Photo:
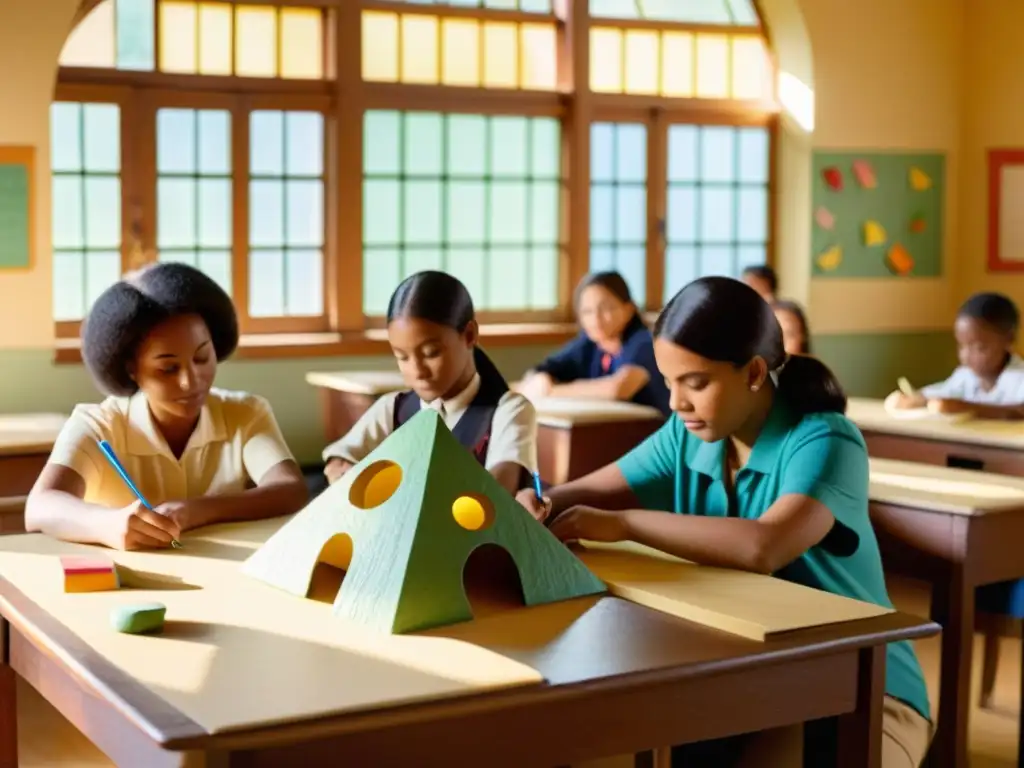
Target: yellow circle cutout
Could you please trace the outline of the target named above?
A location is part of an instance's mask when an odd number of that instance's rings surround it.
[[[386,502],[397,490],[402,480],[402,471],[400,466],[393,462],[385,460],[381,460],[373,463],[361,472],[351,487],[349,495],[350,502],[355,506],[362,509],[370,509]]]
[[[469,495],[464,495],[457,498],[452,505],[452,513],[455,520],[462,528],[471,531],[480,531],[490,526],[493,521],[493,509],[486,498]]]

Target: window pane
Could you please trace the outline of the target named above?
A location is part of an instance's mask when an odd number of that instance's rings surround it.
[[[702,275],[708,275],[729,276],[735,274],[735,252],[731,247],[708,246],[700,249],[699,262]]]
[[[606,244],[615,242],[615,185],[592,184],[591,189],[590,233],[591,244]]]
[[[439,60],[437,18],[408,15],[401,18],[402,59],[401,76],[402,82],[431,84],[438,82],[438,66]]]
[[[669,97],[692,97],[694,90],[694,54],[693,35],[689,33],[665,32],[662,36],[662,52],[661,73],[662,79],[661,94]]]
[[[223,250],[207,250],[199,252],[196,256],[194,265],[212,279],[226,292],[231,296],[232,288],[232,273],[231,252]]]
[[[536,118],[529,123],[532,129],[531,145],[532,165],[532,175],[537,178],[560,179],[561,155],[561,140],[559,123],[556,119]]]
[[[665,288],[663,300],[667,303],[675,294],[689,283],[701,276],[696,249],[691,246],[677,246],[666,249]]]
[[[115,251],[103,251],[86,253],[85,288],[85,295],[86,309],[92,305],[102,292],[120,279],[121,275],[121,257],[119,252]]]
[[[366,11],[362,12],[362,75],[364,80],[393,82],[397,81],[399,72],[398,17],[392,13]]]
[[[53,310],[55,322],[80,320],[85,314],[84,294],[85,278],[84,256],[82,252],[55,251],[53,255]]]
[[[286,172],[290,175],[321,176],[323,172],[324,141],[323,132],[323,115],[316,112],[288,112],[286,116],[286,128],[287,134],[285,150],[286,156]]]
[[[646,180],[647,172],[647,131],[645,125],[619,124],[617,131],[616,160],[616,179],[621,182],[631,181],[642,182]]]
[[[555,26],[547,24],[523,24],[520,29],[521,39],[521,57],[522,71],[521,86],[526,89],[553,90],[557,87],[557,39]]]
[[[623,243],[644,243],[646,239],[647,222],[646,189],[641,186],[621,186],[617,188],[615,219],[617,226],[617,239]]]
[[[491,228],[490,234],[491,242],[498,244],[515,244],[524,242],[527,230],[527,184],[519,182],[493,181],[490,186]],[[518,266],[522,269],[522,261]]]
[[[443,152],[442,146],[443,138],[442,116],[434,113],[415,113],[406,115],[404,129],[405,161],[405,173],[409,175],[437,175],[441,173]]]
[[[364,173],[397,175],[400,171],[400,159],[401,113],[392,111],[367,111],[364,120],[364,149],[363,153]]]
[[[595,182],[611,181],[615,178],[614,167],[615,139],[615,125],[610,123],[593,123],[591,130],[591,179]]]
[[[706,182],[733,182],[738,174],[735,166],[736,152],[735,140],[736,130],[731,127],[710,127],[702,129],[700,153],[701,157],[701,179]]]
[[[233,212],[231,200],[231,181],[227,179],[201,179],[198,183],[199,198],[198,203],[198,235],[196,244],[201,247],[219,249],[230,248],[232,241],[232,222]]]
[[[308,79],[319,79],[323,76],[322,14],[320,10],[296,8],[281,8],[281,76],[285,78]]]
[[[666,238],[669,244],[692,243],[697,242],[697,200],[696,187],[686,185],[684,186],[670,186],[667,196],[667,207]]]
[[[84,247],[84,213],[83,182],[80,176],[65,176],[55,175],[52,181],[52,244],[55,249],[80,249]]]
[[[87,15],[69,35],[60,54],[59,60],[60,66],[77,67],[113,67],[115,63],[115,47],[114,6],[112,0],[104,0]]]
[[[175,0],[161,0],[159,5],[160,13],[160,69],[165,72],[180,73],[195,73],[197,68],[198,51],[197,30],[197,8],[194,2],[179,2]]]
[[[638,306],[646,306],[646,248],[633,246],[631,247],[619,247],[615,255],[615,267],[625,279],[630,289],[630,293]]]
[[[157,184],[158,199],[157,222],[157,242],[159,248],[194,247],[196,242],[196,192],[195,181],[191,179],[159,178]]]
[[[254,247],[274,247],[279,248],[285,243],[284,230],[284,186],[282,182],[272,181],[254,180],[250,182],[249,239],[250,245]]]
[[[528,291],[530,283],[528,268],[529,262],[528,251],[522,247],[493,249],[490,253],[488,283],[485,301],[488,308],[496,310],[515,310],[530,306]]]
[[[696,96],[707,98],[726,98],[729,94],[729,39],[723,35],[708,35],[698,34],[696,43],[697,69]]]
[[[231,156],[230,147],[230,118],[228,112],[217,110],[203,110],[198,113],[198,173],[203,174],[211,174],[226,175],[230,173]]]
[[[475,248],[469,247],[462,247],[449,250],[445,252],[445,265],[448,272],[457,276],[467,289],[474,301],[475,305],[483,307],[487,288],[487,277],[486,273],[488,260],[481,245]]]
[[[771,85],[769,60],[761,37],[732,37],[732,70],[731,97],[738,99],[748,99],[771,98]]]
[[[484,22],[484,86],[492,88],[516,88],[519,83],[519,45],[516,25],[510,23]]]
[[[396,250],[364,249],[363,288],[363,311],[369,316],[379,316],[384,315],[392,293],[402,279],[400,275],[400,253]]]
[[[364,217],[364,244],[369,245],[393,245],[399,242],[399,224],[403,210],[401,206],[401,183],[397,181],[365,180],[364,185],[363,213]]]
[[[496,117],[491,121],[490,146],[490,154],[492,161],[492,172],[494,176],[507,176],[524,177],[529,174],[528,153],[528,125],[527,118],[513,117]]]
[[[559,242],[559,203],[560,187],[557,182],[534,182],[530,188],[530,202],[531,204],[529,241],[536,243],[552,244]]]
[[[443,258],[443,252],[437,248],[410,247],[404,252],[402,279],[420,271],[433,270],[440,270],[444,269]]]
[[[479,86],[481,77],[480,68],[480,33],[479,21],[464,19],[447,19],[442,22],[443,49],[442,83],[454,86]]]
[[[117,64],[118,69],[148,71],[153,70],[155,61],[154,40],[154,0],[117,0],[116,12]]]
[[[278,111],[254,111],[250,117],[250,173],[256,175],[282,176],[284,171],[284,115]]]
[[[50,125],[51,133],[50,150],[51,168],[55,171],[80,171],[82,167],[82,108],[79,103],[55,102],[51,105],[50,116]]]
[[[695,181],[698,177],[698,127],[689,125],[671,125],[668,132],[668,182],[675,182]]]
[[[83,108],[84,128],[84,170],[88,172],[116,172],[120,170],[120,110],[116,105],[100,104],[89,104]]]
[[[761,243],[767,241],[768,209],[767,190],[763,187],[748,187],[739,189],[737,205],[737,241],[747,243]]]
[[[705,187],[700,190],[699,202],[700,212],[700,223],[699,236],[701,241],[705,243],[727,243],[735,240],[735,230],[734,219],[735,203],[733,190],[728,188],[713,188]]]
[[[119,179],[115,177],[86,176],[84,188],[85,196],[85,247],[90,248],[117,249],[121,244],[121,192]]]
[[[754,4],[753,0],[726,0],[734,24],[746,26],[760,26],[760,20]]]
[[[324,314],[323,295],[323,272],[322,255],[319,250],[291,250],[286,255],[286,311],[289,316],[319,316]]]
[[[656,32],[640,30],[630,30],[625,33],[625,46],[624,50],[626,78],[625,91],[632,94],[657,94],[659,89],[659,36]]]
[[[157,114],[157,173],[196,173],[196,123],[194,110],[181,109],[160,109]]]
[[[230,75],[232,71],[232,10],[230,5],[207,3],[202,3],[199,8],[199,73],[206,75]]]
[[[603,28],[593,28],[590,34],[590,77],[592,90],[599,92],[617,93],[622,92],[623,46],[622,33],[618,30]]]
[[[558,305],[558,282],[560,250],[555,247],[535,247],[530,250],[531,266],[530,272],[531,282],[529,289],[532,307],[538,309],[555,309]]]
[[[480,177],[486,175],[488,145],[488,120],[482,116],[468,115],[450,115],[447,119],[447,142],[449,147],[457,147],[459,151],[447,153],[448,172],[452,175]]]
[[[440,182],[409,180],[403,184],[403,208],[404,216],[403,239],[412,246],[420,246],[441,243],[441,221],[442,199]]]
[[[319,181],[286,181],[285,195],[286,199],[286,232],[285,243],[290,247],[300,246],[320,248],[324,241],[323,184]]]
[[[271,7],[249,6],[235,6],[235,73],[240,76],[261,77],[274,77],[277,73],[277,24],[276,9]]]
[[[485,182],[453,181],[448,187],[447,202],[448,236],[451,243],[482,246],[486,242],[487,202],[487,188]]]
[[[756,128],[743,128],[737,129],[738,148],[739,156],[738,180],[742,182],[767,184],[769,175],[769,138],[767,129],[758,127]]]
[[[278,250],[251,250],[249,258],[249,314],[254,317],[271,317],[285,315],[285,294],[283,288],[285,279],[284,256],[283,252]]]

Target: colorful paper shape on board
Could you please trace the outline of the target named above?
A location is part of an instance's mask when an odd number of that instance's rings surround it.
[[[874,189],[877,185],[877,179],[873,168],[869,162],[865,160],[857,160],[852,163],[852,171],[855,178],[860,187],[866,189]]]
[[[824,271],[832,271],[838,268],[842,261],[843,255],[841,246],[835,245],[826,250],[818,256],[816,260],[818,267]]]
[[[884,244],[887,240],[887,234],[883,226],[874,220],[869,220],[863,223],[863,236],[865,245],[871,247]]]
[[[822,229],[831,231],[834,227],[835,223],[835,217],[828,209],[823,206],[819,206],[815,213],[815,221]]]
[[[841,170],[835,166],[831,166],[823,169],[822,174],[824,180],[829,189],[840,192],[843,188],[843,178]]]
[[[911,218],[909,224],[909,229],[911,233],[920,234],[926,230],[926,221],[924,215],[920,213],[915,213]]]
[[[242,564],[243,573],[304,599],[317,588],[317,565],[327,565],[345,573],[339,590],[332,596],[335,615],[378,631],[399,634],[471,620],[473,616],[466,590],[466,575],[487,563],[517,574],[523,602],[528,606],[605,593],[607,588],[566,546],[531,516],[455,438],[435,409],[423,409],[284,525]],[[503,562],[481,560],[478,556],[500,555]]]
[[[899,276],[906,276],[913,270],[914,264],[913,258],[907,249],[899,243],[895,243],[889,250],[886,257],[886,264],[890,271]]]
[[[909,179],[911,187],[914,191],[925,191],[931,188],[932,184],[931,178],[923,171],[915,166],[911,166],[909,173]]]

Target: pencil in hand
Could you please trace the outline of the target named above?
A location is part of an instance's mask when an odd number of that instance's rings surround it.
[[[131,479],[126,470],[116,455],[111,445],[105,439],[97,442],[100,450],[128,488],[144,506],[151,511],[154,511],[152,506],[146,499]],[[176,539],[172,539],[171,544],[172,548],[180,549],[184,546]]]

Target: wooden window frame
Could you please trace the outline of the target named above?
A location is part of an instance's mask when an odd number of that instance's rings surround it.
[[[778,110],[775,100],[723,100],[596,93],[590,90],[590,32],[591,26],[761,37],[771,51],[767,28],[589,16],[588,0],[554,2],[556,13],[544,14],[442,5],[418,5],[390,0],[245,0],[250,3],[324,9],[324,80],[188,75],[87,68],[59,68],[55,100],[113,102],[122,105],[122,263],[126,268],[139,266],[131,253],[135,200],[145,198],[143,209],[155,212],[155,110],[151,105],[168,106],[163,98],[232,106],[234,204],[248,200],[248,163],[248,139],[248,112],[254,108],[311,109],[324,113],[325,173],[324,318],[247,318],[248,234],[237,223],[247,217],[235,215],[231,277],[243,335],[239,357],[261,358],[380,353],[388,349],[381,319],[363,316],[363,119],[368,110],[418,111],[557,118],[562,124],[561,258],[558,266],[557,310],[536,312],[480,312],[483,334],[489,346],[560,343],[574,334],[572,289],[589,270],[590,224],[590,133],[593,122],[635,121],[648,125],[646,292],[649,312],[662,307],[665,246],[663,232],[667,187],[667,126],[673,123],[769,126],[769,231],[766,246],[768,263],[774,263]],[[362,11],[378,11],[481,20],[555,23],[557,87],[553,92],[371,82],[362,79]],[[78,360],[78,323],[57,323],[57,361]],[[144,217],[141,229],[145,252],[155,252],[154,216]],[[80,21],[101,0],[85,0],[76,21]]]

